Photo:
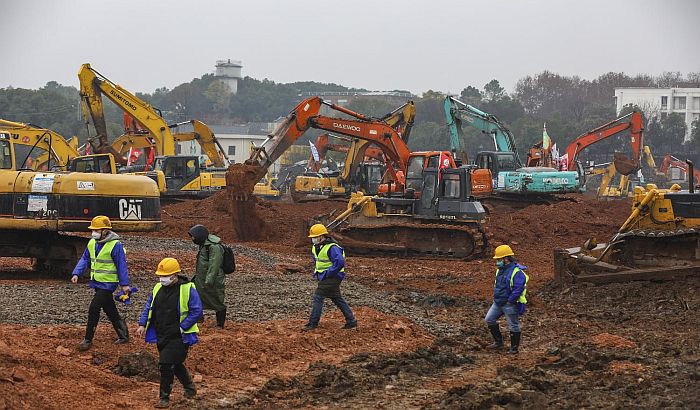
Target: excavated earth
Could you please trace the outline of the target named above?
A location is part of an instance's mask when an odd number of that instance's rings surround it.
[[[251,209],[266,223],[256,227],[258,241],[240,242],[236,227],[244,222],[232,217],[225,192],[205,200],[181,202],[164,206],[162,231],[147,235],[124,235],[132,281],[139,289],[131,306],[119,306],[135,332],[137,316],[154,281],[153,272],[161,257],[176,256],[191,275],[196,251],[186,234],[190,226],[200,222],[235,248],[239,271],[227,277],[228,320],[225,330],[215,329],[211,312],[207,312],[200,343],[191,349],[187,364],[200,388],[195,400],[185,400],[176,381],[173,396],[174,409],[315,407],[370,408],[700,408],[699,277],[669,282],[640,282],[600,285],[560,285],[553,282],[553,248],[578,246],[593,235],[604,242],[629,215],[629,202],[599,202],[579,196],[551,205],[533,205],[517,211],[496,207],[486,222],[491,247],[508,242],[530,271],[530,303],[524,319],[521,353],[516,357],[484,349],[491,340],[482,321],[491,297],[494,271],[492,260],[456,261],[349,256],[344,292],[360,323],[358,330],[341,330],[343,316],[329,303],[319,329],[304,334],[299,330],[306,320],[314,287],[305,231],[310,217],[346,208],[342,202],[326,201],[298,204],[285,201],[255,201]],[[157,350],[135,338],[127,345],[113,346],[114,332],[103,317],[92,351],[78,352],[91,293],[86,284],[70,285],[67,275],[49,278],[32,272],[29,260],[0,257],[0,367],[0,408],[23,409],[48,408],[152,408],[158,396]]]

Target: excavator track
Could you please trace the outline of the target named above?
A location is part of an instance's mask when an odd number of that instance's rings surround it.
[[[410,257],[419,257],[433,259],[473,259],[481,257],[486,253],[488,244],[487,235],[482,226],[476,223],[456,224],[389,221],[378,221],[365,224],[347,223],[336,228],[333,234],[343,245],[348,250],[357,254],[374,255],[392,255]]]

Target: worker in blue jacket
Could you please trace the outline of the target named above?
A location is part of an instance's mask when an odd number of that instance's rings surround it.
[[[129,279],[125,251],[116,233],[112,231],[111,220],[106,216],[95,216],[88,227],[92,232],[92,237],[72,273],[71,283],[76,284],[79,277],[89,270],[90,274],[89,286],[94,289],[95,293],[89,307],[87,324],[84,340],[77,346],[81,352],[91,348],[92,342],[100,316],[100,311],[103,310],[111,322],[117,334],[116,344],[128,343],[129,339],[128,327],[118,312],[112,296],[119,285],[125,294],[130,293]]]
[[[516,262],[514,253],[509,245],[501,245],[496,248],[494,256],[497,268],[495,277],[493,302],[485,317],[485,321],[494,340],[493,344],[487,347],[491,349],[501,349],[503,345],[503,338],[497,321],[501,316],[505,315],[509,327],[511,344],[508,354],[517,354],[521,338],[521,330],[518,317],[524,313],[526,304],[527,285],[529,278],[526,272],[528,268]]]
[[[183,384],[185,398],[192,398],[196,396],[196,387],[189,373],[184,365],[190,346],[198,342],[198,328],[197,321],[201,319],[203,315],[202,303],[195,286],[186,276],[181,274],[181,269],[178,261],[173,258],[165,258],[159,263],[156,274],[159,278],[147,300],[139,320],[138,335],[144,337],[147,343],[156,343],[159,353],[160,387],[160,398],[156,408],[168,408],[173,381],[175,376]]]
[[[346,322],[342,329],[351,329],[357,327],[357,322],[350,307],[341,295],[340,288],[341,283],[345,276],[345,258],[344,251],[328,234],[327,228],[322,224],[316,224],[311,227],[308,237],[312,239],[312,254],[315,266],[313,276],[319,282],[313,297],[312,309],[309,321],[304,327],[304,331],[315,329],[319,323],[325,298],[330,298],[343,314]]]

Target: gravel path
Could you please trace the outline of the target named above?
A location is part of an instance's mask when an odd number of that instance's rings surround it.
[[[292,317],[307,317],[311,304],[311,296],[315,288],[315,281],[306,273],[284,274],[264,274],[242,271],[227,276],[227,304],[229,308],[228,319],[239,321],[260,321],[277,320]],[[19,323],[29,325],[52,324],[85,324],[88,306],[94,293],[85,282],[74,286],[67,281],[48,280],[33,282],[29,284],[5,284],[0,281],[0,300],[12,302],[0,304],[0,323]],[[404,298],[400,300],[390,294],[376,290],[353,281],[351,276],[343,285],[344,295],[352,306],[367,306],[387,314],[403,316],[423,327],[435,335],[442,336],[459,333],[459,329],[452,325],[428,317],[425,307]],[[130,322],[136,321],[154,281],[148,274],[132,274],[132,284],[141,290],[135,294],[132,306],[117,305]],[[192,250],[191,242],[176,239],[137,237],[126,237],[122,240],[130,251],[158,248]],[[262,250],[236,245],[235,252],[245,255],[259,262],[260,271],[272,271],[281,258]],[[325,310],[336,309],[328,300]],[[207,317],[214,312],[206,312]]]

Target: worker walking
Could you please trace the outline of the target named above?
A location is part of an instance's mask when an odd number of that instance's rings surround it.
[[[529,278],[526,273],[527,267],[516,263],[515,255],[510,246],[506,245],[501,245],[496,248],[494,256],[497,268],[495,281],[493,302],[484,319],[494,340],[493,344],[487,347],[491,349],[501,349],[503,345],[503,338],[497,321],[501,316],[505,315],[509,327],[511,344],[508,354],[517,354],[521,338],[521,330],[518,317],[525,313],[527,286]]]
[[[88,350],[91,346],[100,316],[100,311],[103,310],[111,322],[117,334],[116,344],[128,343],[129,339],[128,327],[120,315],[113,299],[113,294],[119,285],[126,295],[130,292],[128,272],[125,252],[117,234],[113,231],[110,219],[106,216],[95,216],[88,227],[92,232],[92,237],[72,273],[71,283],[77,284],[79,278],[89,269],[90,273],[89,287],[94,289],[95,293],[89,307],[87,325],[84,339],[78,346],[80,351]]]
[[[160,408],[168,407],[174,376],[183,384],[185,398],[191,398],[196,396],[196,387],[189,373],[184,365],[190,346],[198,342],[198,330],[197,322],[202,316],[202,304],[195,285],[187,279],[186,275],[181,275],[181,269],[178,261],[173,258],[164,258],[159,264],[155,274],[160,278],[147,299],[139,320],[138,336],[145,337],[146,343],[156,343],[159,353],[160,387],[159,403],[155,407]]]
[[[327,228],[322,224],[315,224],[310,229],[308,237],[312,239],[312,254],[315,265],[313,277],[318,280],[318,286],[314,293],[311,315],[308,323],[303,327],[304,331],[315,329],[319,323],[325,298],[330,298],[343,314],[346,322],[342,329],[349,329],[357,327],[357,322],[350,307],[341,295],[340,288],[341,283],[345,276],[345,256],[344,251],[328,234]]]
[[[196,268],[193,280],[200,294],[204,310],[214,310],[216,315],[216,326],[220,328],[224,327],[226,316],[227,308],[225,304],[225,275],[223,269],[224,248],[221,244],[221,240],[218,236],[210,234],[207,228],[202,225],[198,224],[190,228],[189,234],[193,242],[199,246],[196,262]]]

